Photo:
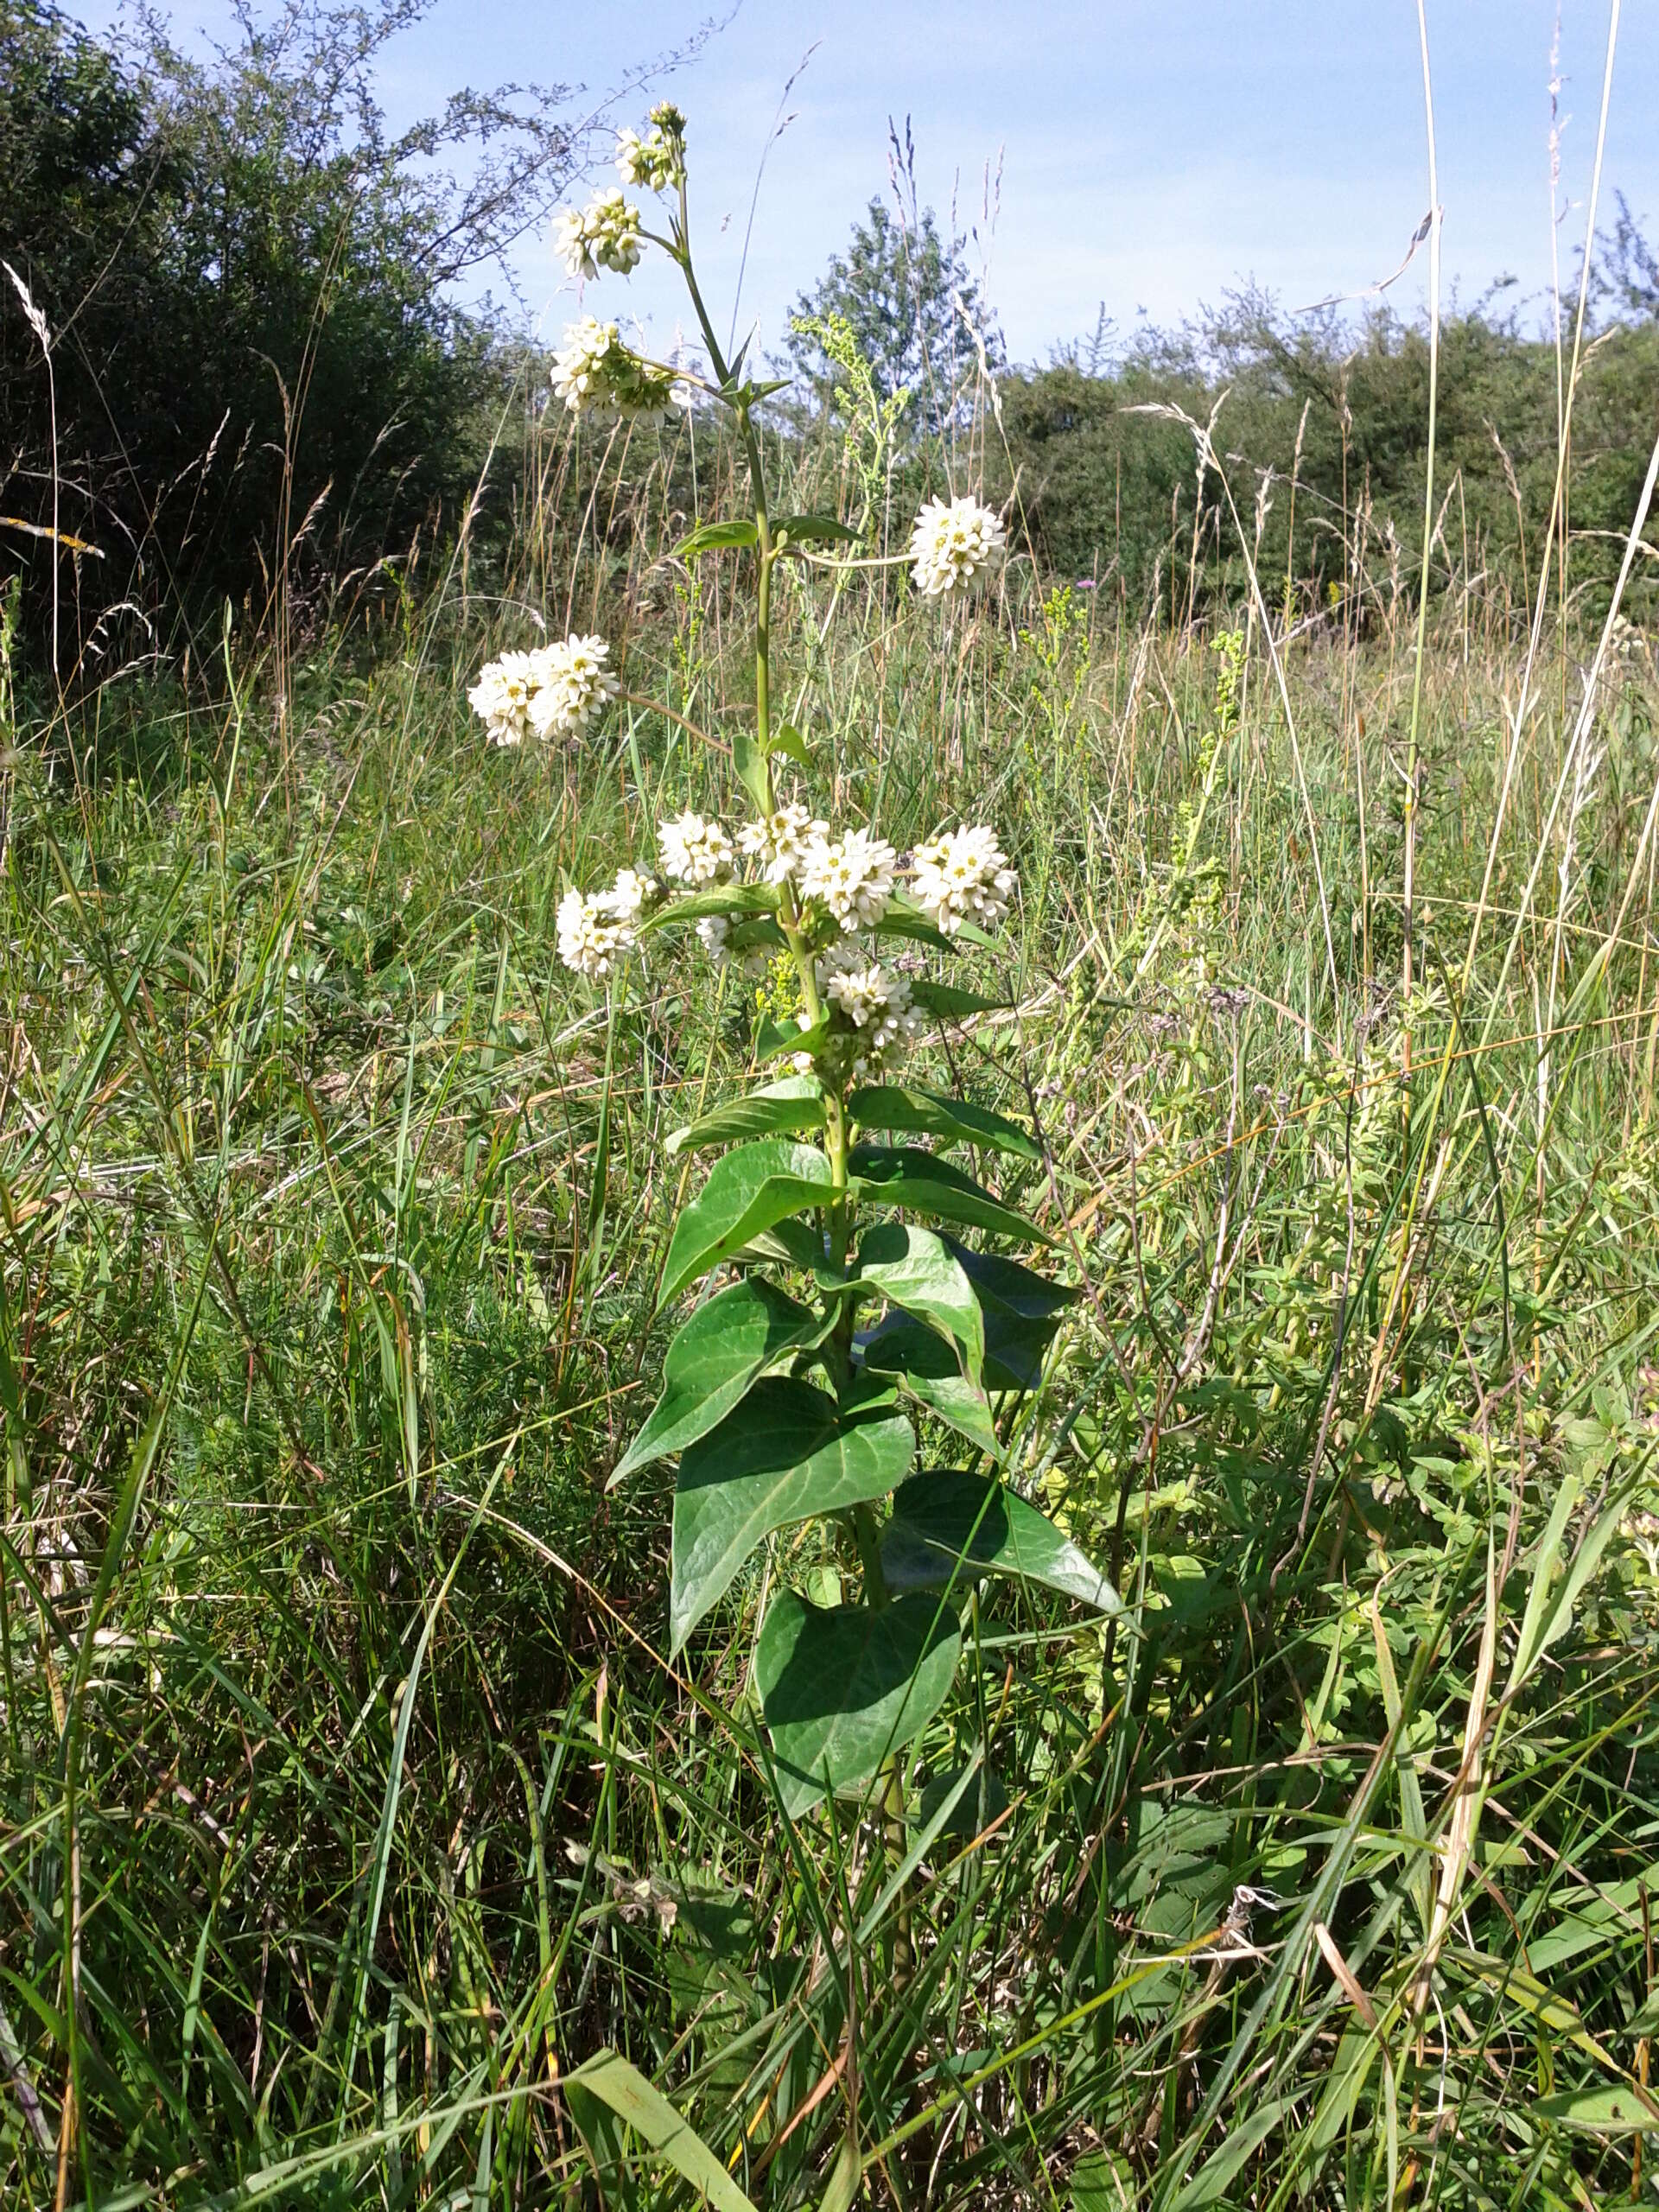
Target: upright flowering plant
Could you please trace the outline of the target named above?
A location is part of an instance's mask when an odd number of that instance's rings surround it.
[[[671,1136],[670,1153],[713,1155],[706,1179],[673,1225],[660,1288],[663,1310],[693,1302],[667,1350],[661,1396],[612,1478],[675,1458],[670,1640],[677,1652],[769,1536],[818,1516],[836,1524],[854,1598],[823,1607],[774,1577],[753,1662],[783,1803],[791,1815],[885,1775],[889,1813],[903,1805],[897,1753],[942,1707],[962,1657],[961,1612],[970,1587],[988,1575],[1044,1584],[1102,1610],[1118,1601],[1086,1556],[1007,1482],[995,1409],[1036,1386],[1068,1292],[1002,1250],[1046,1246],[1048,1235],[945,1155],[965,1147],[1027,1164],[1042,1157],[1032,1132],[1001,1114],[904,1077],[904,1062],[928,1030],[996,1003],[926,975],[925,955],[989,949],[1017,894],[1017,878],[992,826],[941,829],[906,861],[873,827],[834,825],[779,787],[786,762],[810,766],[799,733],[774,721],[771,696],[772,582],[784,560],[817,561],[853,534],[831,516],[773,512],[753,416],[771,391],[725,359],[698,289],[690,245],[683,118],[667,105],[618,142],[623,183],[666,197],[666,229],[656,234],[613,188],[561,226],[572,273],[631,269],[645,243],[666,251],[683,271],[711,369],[702,389],[732,413],[749,462],[750,513],[702,524],[677,549],[682,558],[726,550],[753,557],[755,601],[754,707],[732,723],[733,766],[749,812],[735,830],[694,811],[658,824],[654,867],[623,869],[609,890],[568,892],[556,914],[561,959],[598,985],[651,936],[692,925],[715,957],[785,960],[799,1002],[791,1019],[761,1020],[753,1050],[766,1079]],[[537,655],[507,655],[482,671],[472,702],[499,742],[582,730],[616,691],[601,639],[574,637]],[[657,415],[684,372],[641,359],[593,318],[569,331],[554,376],[568,408]],[[925,597],[969,592],[1002,556],[1002,524],[975,499],[925,506],[905,557]],[[966,1446],[954,1469],[920,1465],[917,1422]]]

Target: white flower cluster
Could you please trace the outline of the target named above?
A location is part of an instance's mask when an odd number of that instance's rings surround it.
[[[995,830],[988,825],[976,825],[953,831],[941,830],[913,851],[912,881],[915,900],[944,936],[954,936],[969,918],[985,928],[993,928],[1005,918],[1019,881],[999,843]]]
[[[848,1057],[849,1072],[855,1080],[866,1080],[892,1067],[912,1043],[920,1027],[920,1012],[912,1003],[911,983],[905,975],[873,959],[851,944],[833,944],[815,963],[821,989],[837,1014],[852,1027]],[[798,1065],[809,1056],[796,1055]]]
[[[715,820],[690,810],[677,819],[658,823],[658,850],[664,873],[671,880],[695,891],[728,879],[733,872],[734,852],[731,840],[723,827]]]
[[[652,427],[661,424],[672,407],[684,404],[689,395],[672,373],[646,362],[620,340],[617,325],[588,316],[565,329],[563,345],[551,357],[551,383],[554,392],[569,412],[604,417],[619,416]]]
[[[467,695],[468,702],[484,723],[491,742],[503,747],[518,746],[531,731],[530,702],[537,687],[535,657],[527,652],[508,652],[485,665]]]
[[[555,914],[558,954],[564,964],[592,982],[608,979],[620,958],[635,946],[639,920],[652,887],[647,880],[626,868],[620,871],[612,891],[588,895],[574,887],[563,896]]]
[[[800,887],[808,899],[819,900],[846,931],[880,922],[892,897],[898,856],[893,846],[866,830],[855,830],[834,841],[816,826],[806,842],[799,869]]]
[[[608,646],[601,636],[575,634],[528,652],[510,652],[484,666],[467,697],[483,723],[493,743],[516,747],[530,734],[544,741],[583,731],[619,690],[618,677],[607,668]]]
[[[601,266],[626,276],[638,264],[641,251],[639,207],[627,204],[620,188],[612,186],[598,191],[585,210],[565,210],[556,219],[555,244],[571,277],[595,278]]]
[[[938,597],[966,585],[1001,558],[1006,546],[1004,526],[999,516],[974,499],[967,496],[953,498],[948,505],[936,497],[925,504],[916,518],[909,549],[913,584],[927,597]]]
[[[665,102],[652,111],[650,127],[645,137],[626,127],[618,132],[615,158],[617,168],[625,185],[661,192],[678,184],[683,171],[685,118],[679,110]]]
[[[766,882],[777,886],[798,877],[802,870],[810,844],[827,836],[827,823],[810,818],[806,806],[791,802],[758,821],[741,826],[737,842],[745,857],[761,863]]]

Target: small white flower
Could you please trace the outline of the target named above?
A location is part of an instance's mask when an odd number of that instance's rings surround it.
[[[820,987],[839,1016],[852,1027],[850,1073],[861,1080],[892,1066],[911,1043],[920,1027],[920,1014],[912,1002],[911,984],[906,976],[869,958],[855,946],[834,944],[817,963]]]
[[[947,504],[936,497],[924,505],[916,518],[909,550],[913,565],[911,575],[917,588],[928,597],[940,596],[966,584],[1003,556],[1006,543],[1003,524],[995,512],[970,497],[959,497]]]
[[[912,854],[912,887],[917,903],[945,936],[955,935],[969,918],[985,928],[995,927],[1006,916],[1019,881],[989,825],[976,825],[954,831],[939,830]]]
[[[690,810],[679,818],[658,824],[658,849],[664,872],[671,880],[695,890],[730,877],[734,857],[732,842],[719,822]]]
[[[624,185],[661,192],[678,183],[683,165],[683,149],[655,118],[645,137],[626,127],[618,131],[615,155],[616,166]]]
[[[626,868],[619,871],[611,892],[603,895],[604,902],[620,929],[627,933],[631,943],[645,906],[654,887],[650,879]]]
[[[608,645],[601,636],[572,633],[563,640],[551,643],[530,656],[537,685],[529,704],[530,722],[537,735],[545,740],[583,731],[620,689],[618,677],[607,668]]]
[[[710,957],[718,963],[726,958],[727,941],[731,926],[729,918],[725,916],[703,917],[696,925],[696,934]]]
[[[763,862],[766,882],[776,885],[799,875],[810,839],[825,837],[828,825],[823,821],[810,819],[805,806],[791,802],[763,819],[741,825],[738,836],[739,846],[745,856]]]
[[[558,954],[564,965],[594,982],[610,976],[621,954],[631,947],[632,935],[613,915],[607,895],[591,896],[574,888],[567,892],[556,910],[556,925]]]
[[[511,651],[486,664],[467,695],[469,703],[485,725],[490,741],[504,747],[520,744],[531,728],[531,709],[537,682],[533,655]]]
[[[555,243],[572,277],[594,278],[601,266],[620,274],[628,274],[639,261],[641,248],[639,208],[627,203],[619,188],[608,187],[599,191],[584,211],[565,210],[556,219]]]
[[[834,842],[816,828],[808,839],[800,866],[800,884],[805,897],[820,900],[846,931],[880,920],[892,895],[897,855],[891,844],[859,829]]]

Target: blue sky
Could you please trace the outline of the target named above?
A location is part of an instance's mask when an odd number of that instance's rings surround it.
[[[1416,0],[753,0],[667,85],[690,116],[696,238],[707,292],[728,314],[757,172],[786,81],[815,47],[788,99],[789,127],[770,149],[749,251],[739,322],[775,346],[795,292],[820,271],[869,197],[886,191],[887,117],[912,120],[922,195],[944,213],[954,197],[1017,359],[1091,330],[1100,305],[1127,332],[1141,312],[1167,322],[1252,278],[1292,305],[1360,288],[1396,266],[1428,200]],[[1549,59],[1558,0],[1427,0],[1445,230],[1446,289],[1471,299],[1502,273],[1539,296],[1549,278]],[[382,93],[394,122],[412,118],[457,86],[526,76],[584,86],[577,107],[593,107],[639,63],[681,41],[719,0],[613,0],[576,9],[506,0],[435,0],[429,16],[389,50]],[[1659,0],[1625,0],[1604,176],[1604,219],[1621,187],[1654,236],[1659,224]],[[1605,52],[1609,0],[1561,0],[1563,276],[1583,235]],[[667,341],[683,313],[672,270],[647,266],[588,288],[585,305]],[[576,303],[545,238],[531,238],[517,254],[517,281],[543,334],[555,337]],[[181,34],[223,21],[224,0],[175,0]],[[1422,304],[1425,254],[1392,295],[1407,313]],[[987,164],[1001,179],[995,226],[985,219]],[[105,0],[86,0],[78,12],[96,26],[115,12]]]

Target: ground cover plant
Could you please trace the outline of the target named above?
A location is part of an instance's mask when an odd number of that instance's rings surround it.
[[[0,1402],[6,1436],[0,1866],[0,2146],[8,2197],[27,2205],[1608,2205],[1650,2197],[1656,1574],[1655,664],[1618,588],[1557,619],[1572,540],[1534,548],[1532,600],[1462,572],[1415,601],[1353,531],[1338,609],[1313,626],[1257,563],[1206,627],[1166,588],[1203,550],[1180,535],[1142,603],[1052,577],[976,499],[995,435],[990,400],[950,410],[932,507],[884,504],[881,404],[796,437],[706,329],[707,365],[643,361],[595,315],[566,340],[510,567],[480,579],[467,544],[369,652],[343,632],[273,672],[232,634],[187,690],[115,684],[60,709],[8,677],[3,804],[7,1036],[0,1099]],[[622,144],[623,188],[565,226],[569,251],[616,276],[646,244],[690,258],[683,127],[671,111]],[[1267,501],[1190,419],[1164,417],[1261,547]],[[1618,550],[1638,563],[1653,469]]]

